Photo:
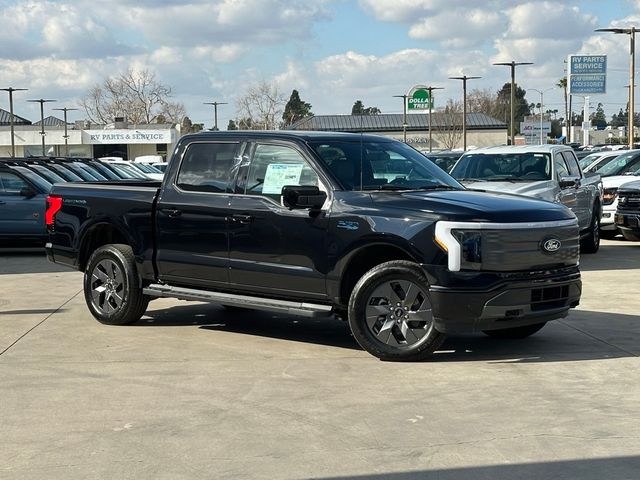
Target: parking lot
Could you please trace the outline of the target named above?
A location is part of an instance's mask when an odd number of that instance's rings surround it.
[[[640,243],[605,240],[599,253],[581,258],[584,288],[581,306],[566,319],[549,324],[535,336],[521,341],[499,341],[480,334],[450,337],[432,361],[412,364],[380,362],[359,348],[343,322],[336,320],[310,320],[249,311],[232,313],[218,306],[165,299],[153,301],[144,320],[131,327],[108,327],[95,322],[84,305],[81,274],[48,263],[40,253],[0,253],[0,432],[0,477],[4,479],[133,478],[219,478],[242,479],[306,478],[571,479],[637,479],[640,471]]]

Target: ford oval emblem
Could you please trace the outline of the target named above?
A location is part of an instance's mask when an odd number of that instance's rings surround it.
[[[559,250],[560,249],[562,244],[560,240],[556,238],[549,238],[543,242],[542,247],[544,251],[549,253],[553,253]]]

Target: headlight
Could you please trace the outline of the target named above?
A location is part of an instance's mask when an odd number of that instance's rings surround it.
[[[482,265],[482,232],[478,229],[465,229],[466,225],[440,221],[436,225],[435,237],[434,239],[437,245],[447,253],[449,258],[448,263],[449,270],[454,271],[458,271],[462,269],[469,270],[480,270]]]
[[[610,205],[614,202],[617,197],[617,188],[608,188],[604,190],[603,199],[603,204],[606,205]]]

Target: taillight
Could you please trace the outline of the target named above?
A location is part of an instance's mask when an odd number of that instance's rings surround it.
[[[49,195],[46,200],[47,206],[45,216],[45,221],[47,226],[53,226],[54,222],[55,214],[61,209],[62,205],[62,197],[54,195]]]

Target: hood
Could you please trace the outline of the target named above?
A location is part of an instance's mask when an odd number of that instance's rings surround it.
[[[620,189],[623,190],[630,190],[639,191],[640,189],[640,180],[637,180],[632,182],[623,184]]]
[[[492,192],[507,193],[532,197],[547,200],[552,200],[554,196],[553,192],[556,187],[556,183],[550,179],[543,181],[512,182],[506,181],[491,181],[469,182],[462,182],[468,189]]]
[[[638,177],[633,175],[622,175],[618,176],[602,177],[603,188],[607,189],[608,188],[617,188],[623,185],[631,182],[638,181]]]
[[[536,222],[575,219],[574,214],[567,208],[562,205],[526,197],[497,193],[489,193],[470,190],[442,191],[407,192],[386,192],[372,193],[371,197],[377,207],[382,209],[389,208],[415,211],[437,216],[448,220],[493,222],[504,223]]]

